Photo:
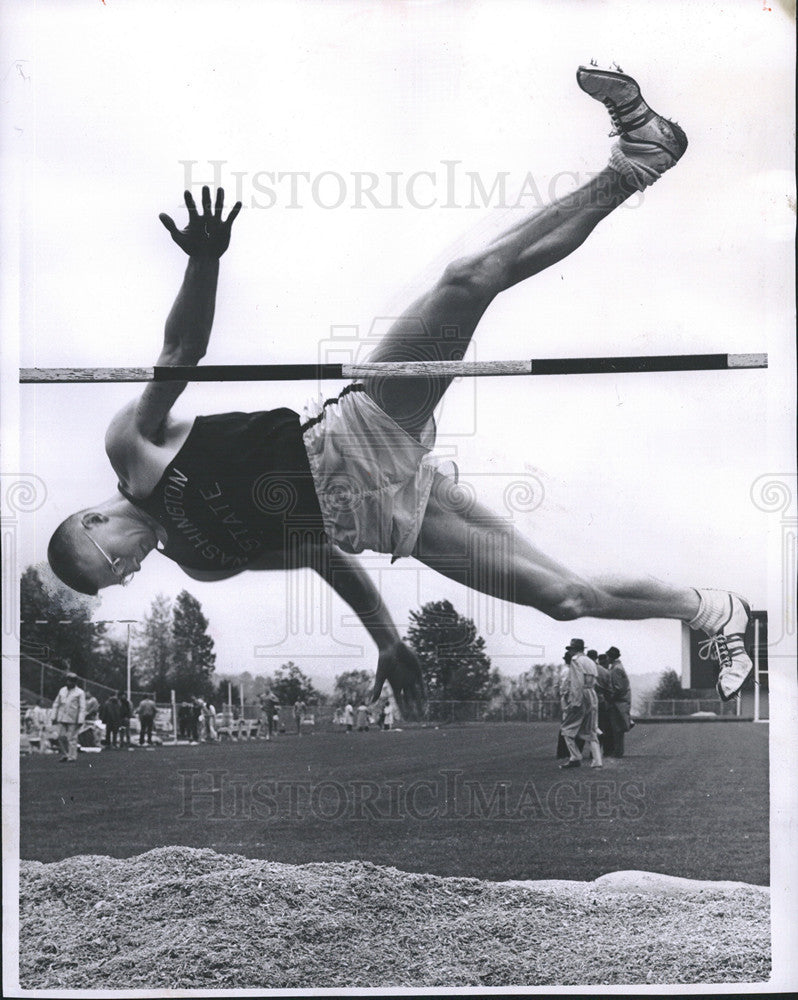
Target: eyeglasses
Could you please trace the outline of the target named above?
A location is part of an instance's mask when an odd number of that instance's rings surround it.
[[[83,526],[86,533],[92,543],[101,553],[108,563],[114,575],[119,580],[119,584],[124,587],[128,585],[134,577],[135,572],[125,572],[125,566],[123,558],[119,557],[112,559],[93,537],[86,527]]]

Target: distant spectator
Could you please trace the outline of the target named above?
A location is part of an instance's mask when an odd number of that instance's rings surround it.
[[[238,734],[234,734],[235,721],[233,707],[227,703],[223,703],[221,711],[217,716],[217,734],[220,741],[225,737],[231,740]]]
[[[86,722],[90,722],[96,720],[98,716],[100,705],[98,700],[95,696],[91,695],[86,699]]]
[[[78,749],[77,735],[80,727],[85,721],[85,695],[83,690],[77,686],[77,678],[75,674],[68,673],[65,678],[65,685],[60,689],[52,705],[52,721],[57,726],[59,748],[63,752],[59,762],[76,762]]]
[[[567,707],[563,720],[561,731],[569,751],[569,760],[559,766],[563,768],[575,768],[581,766],[582,750],[576,743],[576,737],[581,737],[590,748],[592,760],[590,766],[594,768],[602,767],[601,749],[598,740],[598,703],[595,687],[597,675],[597,668],[595,663],[585,655],[583,639],[574,638],[567,649],[571,654],[569,667]]]
[[[344,709],[344,713],[343,720],[346,727],[346,733],[352,733],[355,719],[353,706],[349,703],[347,703]]]
[[[266,694],[263,693],[258,696],[258,726],[254,737],[259,740],[268,740],[271,735],[271,727],[269,721],[269,708],[267,701]]]
[[[271,690],[266,695],[266,699],[268,719],[268,732],[267,739],[269,739],[273,733],[276,733],[279,719],[279,701]]]
[[[391,730],[394,723],[394,709],[392,700],[389,699],[385,706],[384,712],[383,725],[384,730]]]
[[[106,749],[118,749],[119,745],[118,739],[122,712],[121,705],[117,693],[113,693],[103,704],[100,711],[100,718],[105,726],[105,730],[104,745]]]
[[[180,705],[177,712],[178,726],[178,739],[191,739],[192,719],[193,712],[191,703],[183,701]]]
[[[119,727],[119,733],[120,747],[125,746],[130,747],[131,740],[130,735],[130,722],[133,712],[132,706],[129,700],[123,691],[119,691],[118,694],[121,715]]]
[[[631,718],[631,690],[628,676],[620,658],[620,650],[612,645],[607,651],[606,655],[609,662],[612,702],[610,709],[610,721],[613,743],[612,756],[619,758],[624,757],[624,741],[625,733],[631,729],[633,725]]]
[[[247,701],[240,708],[236,705],[233,706],[233,730],[238,740],[243,741],[258,738],[262,725],[266,724],[259,707],[257,718],[258,724],[253,737],[252,730],[252,720],[247,717]]]
[[[206,732],[206,739],[211,742],[215,742],[218,738],[217,727],[217,715],[215,707],[210,700],[205,706],[204,713]]]
[[[293,712],[297,735],[301,735],[301,725],[305,715],[306,705],[304,701],[299,698],[293,707]]]
[[[198,743],[200,736],[200,727],[203,711],[203,705],[200,699],[195,696],[191,697],[189,735],[192,743]]]
[[[34,741],[37,752],[44,753],[48,751],[47,742],[48,714],[41,698],[37,700],[36,705],[29,708],[26,714],[26,721],[28,726],[29,738],[33,744]]]
[[[357,710],[357,728],[358,732],[369,731],[369,715],[368,708],[362,701]]]
[[[271,691],[267,691],[259,696],[259,723],[257,733],[257,739],[270,740],[274,730],[275,724],[275,715],[278,706],[277,701]]]
[[[147,744],[152,746],[153,728],[157,710],[155,701],[146,695],[139,704],[137,711],[140,724],[139,745],[144,745],[146,739]]]
[[[589,651],[587,655],[596,663],[597,676],[596,685],[596,690],[598,701],[598,714],[599,742],[604,756],[612,755],[613,745],[613,736],[611,720],[612,689],[610,673],[606,665],[606,656],[604,654],[594,657],[590,655],[593,651]],[[605,664],[601,664],[603,659]]]
[[[266,691],[259,696],[259,721],[257,733],[257,739],[271,740],[274,729],[274,720],[276,700],[270,691]]]
[[[572,654],[567,647],[564,653],[558,681],[558,689],[560,701],[560,708],[561,720],[564,722],[568,706],[570,664]],[[569,757],[569,751],[561,729],[558,734],[558,738],[556,755],[557,759],[564,759]],[[584,746],[584,740],[577,735],[576,744],[581,754]]]
[[[207,742],[211,742],[215,741],[215,729],[213,723],[215,719],[215,710],[211,711],[212,707],[203,698],[197,698],[197,707],[199,711],[197,722],[197,729],[198,739]]]

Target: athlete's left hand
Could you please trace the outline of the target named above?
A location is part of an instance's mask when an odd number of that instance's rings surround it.
[[[217,189],[215,205],[212,210],[210,190],[205,185],[202,189],[202,215],[198,213],[193,197],[189,191],[184,191],[184,198],[189,217],[185,229],[179,230],[171,217],[164,213],[159,215],[159,219],[170,234],[174,242],[190,257],[206,259],[219,259],[229,246],[232,225],[242,206],[242,202],[236,202],[225,221],[222,217],[224,194],[223,189]]]
[[[420,663],[416,655],[407,645],[400,641],[380,653],[379,657],[375,682],[371,698],[372,703],[378,699],[386,680],[389,682],[402,716],[407,719],[420,718],[423,714],[426,702],[425,687]]]

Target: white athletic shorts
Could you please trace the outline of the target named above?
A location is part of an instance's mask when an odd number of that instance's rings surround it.
[[[358,553],[366,549],[393,555],[394,559],[409,555],[415,546],[428,501],[435,471],[441,461],[430,454],[435,442],[435,425],[432,417],[418,440],[401,428],[363,390],[347,389],[337,399],[307,404],[303,414],[303,424],[312,421],[303,436],[328,539],[345,552]]]

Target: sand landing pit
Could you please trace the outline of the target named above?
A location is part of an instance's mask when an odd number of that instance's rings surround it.
[[[85,855],[54,863],[22,862],[20,874],[20,985],[26,988],[79,989],[186,988],[221,989],[449,987],[762,982],[770,975],[769,889],[740,883],[695,882],[642,872],[611,873],[592,882],[494,882],[408,873],[359,861],[295,866],[173,846],[124,860]]]

